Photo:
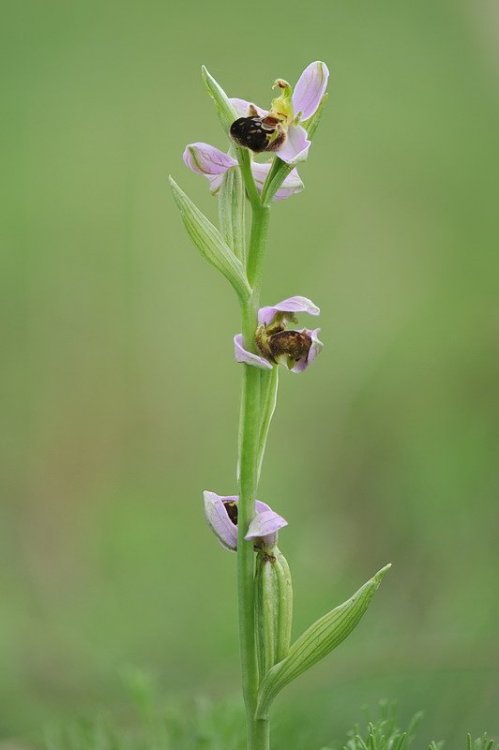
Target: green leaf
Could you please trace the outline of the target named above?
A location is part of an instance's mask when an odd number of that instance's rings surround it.
[[[279,692],[289,683],[313,665],[325,657],[349,635],[361,619],[367,608],[384,575],[392,565],[388,564],[366,583],[348,600],[315,622],[292,645],[286,658],[277,664],[268,672],[259,689],[256,718],[267,718],[271,704]]]
[[[220,85],[211,75],[204,65],[202,67],[202,77],[209,93],[215,104],[220,121],[227,134],[231,125],[239,116],[226,93]]]
[[[219,231],[180,188],[170,176],[170,183],[174,198],[180,211],[182,219],[188,233],[196,246],[203,256],[229,280],[243,303],[250,296],[251,290],[241,263],[235,256],[225,242]]]

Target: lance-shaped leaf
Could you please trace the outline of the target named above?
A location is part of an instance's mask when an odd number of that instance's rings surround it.
[[[241,300],[244,301],[250,296],[251,290],[241,263],[232,252],[217,229],[180,188],[170,176],[170,183],[174,198],[180,211],[186,229],[194,243],[203,256],[229,280]]]
[[[267,718],[271,704],[278,693],[290,682],[327,655],[349,635],[361,619],[367,608],[384,575],[391,566],[390,564],[380,570],[349,599],[318,620],[305,631],[292,645],[287,656],[269,671],[260,686],[256,716],[260,718]]]
[[[239,116],[234,106],[225,92],[218,82],[213,78],[205,66],[202,66],[202,77],[207,89],[215,104],[219,118],[224,129],[228,133],[231,125]]]

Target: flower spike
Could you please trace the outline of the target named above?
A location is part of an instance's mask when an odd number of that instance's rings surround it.
[[[183,155],[184,164],[193,172],[207,178],[212,194],[217,194],[219,230],[170,178],[172,191],[187,232],[204,258],[229,280],[239,299],[244,330],[233,338],[235,360],[244,366],[238,441],[237,477],[241,495],[222,496],[210,491],[203,491],[204,510],[209,526],[225,549],[237,552],[240,648],[244,697],[248,716],[247,729],[249,745],[269,748],[269,710],[275,698],[285,686],[336,648],[351,632],[363,616],[389,565],[385,566],[346,601],[317,620],[291,645],[293,594],[290,567],[277,546],[279,532],[288,522],[256,497],[271,422],[277,402],[280,363],[295,373],[304,372],[324,348],[319,338],[320,329],[297,328],[297,315],[304,313],[316,317],[321,311],[309,298],[296,295],[256,311],[263,280],[261,270],[271,201],[285,199],[304,189],[295,165],[306,159],[327,98],[328,69],[324,62],[316,61],[305,67],[294,88],[281,77],[272,86],[276,90],[268,110],[242,99],[231,99],[203,66],[203,78],[224,130],[232,139],[228,153],[202,141],[188,144]],[[253,152],[269,154],[267,163],[254,161]],[[252,214],[251,232],[246,231],[247,201]]]

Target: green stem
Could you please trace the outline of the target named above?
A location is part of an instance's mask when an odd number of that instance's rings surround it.
[[[253,211],[249,250],[246,269],[248,281],[253,290],[253,295],[258,306],[262,280],[264,247],[269,225],[270,212],[269,208],[259,204],[253,207]]]
[[[256,468],[259,431],[259,415],[260,403],[259,370],[250,366],[244,366],[243,383],[242,433],[240,463],[240,497],[238,509],[238,550],[237,554],[239,619],[239,628],[243,691],[249,726],[253,723],[258,689],[258,672],[255,641],[254,598],[254,559],[253,544],[243,539],[254,514],[254,502],[256,494],[257,482]],[[250,744],[248,750],[254,750]]]
[[[258,464],[261,424],[261,374],[259,368],[244,365],[241,415],[239,459],[240,477],[238,516],[238,551],[237,555],[239,618],[239,629],[243,692],[246,707],[248,727],[248,750],[269,750],[269,730],[268,721],[256,720],[255,714],[259,681],[255,634],[254,589],[254,553],[252,543],[244,540],[249,525],[254,515],[254,505],[258,483]],[[263,208],[258,200],[258,205],[252,202],[253,214],[247,265],[247,271],[253,290],[252,295],[242,306],[242,322],[244,345],[249,351],[255,351],[255,334],[260,292],[264,246],[268,225],[268,209]]]
[[[251,732],[249,736],[249,747],[253,750],[268,750],[270,747],[270,723],[268,719],[256,719],[251,728]]]

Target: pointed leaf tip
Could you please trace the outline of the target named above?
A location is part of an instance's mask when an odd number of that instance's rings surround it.
[[[383,578],[386,574],[391,568],[392,567],[392,563],[388,563],[377,572],[373,577],[373,579],[377,580],[379,584]]]
[[[227,133],[232,123],[237,117],[237,113],[224,90],[203,64],[201,69],[202,73],[202,77],[209,94],[214,101],[218,116],[224,130]]]

